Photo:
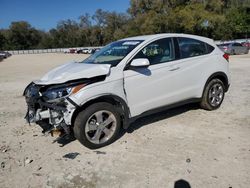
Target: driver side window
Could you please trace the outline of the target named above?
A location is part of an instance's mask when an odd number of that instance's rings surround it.
[[[151,66],[152,65],[153,65],[166,62],[171,61],[175,59],[174,54],[174,50],[172,40],[171,38],[165,38],[153,42],[148,45],[139,52],[138,53],[134,58],[134,59],[141,58],[147,58],[149,61]]]

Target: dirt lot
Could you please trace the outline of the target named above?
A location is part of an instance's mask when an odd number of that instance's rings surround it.
[[[31,80],[37,79],[53,67],[72,60],[81,60],[87,56],[81,55],[57,54],[42,54],[38,55],[15,55],[0,63],[0,164],[0,187],[23,187],[126,187],[163,187],[178,188],[181,184],[184,188],[185,182],[179,180],[184,180],[193,188],[199,187],[246,188],[250,186],[250,55],[235,56],[230,58],[230,65],[232,76],[231,90],[226,94],[225,100],[220,109],[212,112],[202,110],[193,105],[188,105],[142,118],[132,124],[130,129],[121,138],[111,145],[96,151],[92,151],[84,147],[77,141],[73,141],[65,145],[53,142],[54,138],[47,135],[42,135],[40,127],[27,125],[23,118],[26,111],[26,106],[21,92]]]

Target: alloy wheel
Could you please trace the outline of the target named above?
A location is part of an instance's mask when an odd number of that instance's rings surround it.
[[[85,129],[85,133],[88,140],[92,143],[97,144],[101,144],[106,142],[114,135],[117,125],[117,121],[114,114],[111,112],[106,110],[102,110],[96,112],[90,116],[86,123]]]
[[[224,93],[223,86],[221,84],[217,83],[213,85],[212,86],[209,90],[209,103],[214,107],[215,107],[221,104],[221,103],[223,99]]]

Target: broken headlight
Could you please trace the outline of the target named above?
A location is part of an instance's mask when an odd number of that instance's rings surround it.
[[[81,85],[73,86],[65,87],[55,88],[51,88],[47,90],[47,91],[43,93],[43,97],[44,97],[46,101],[54,101],[52,100],[63,98],[76,93],[86,85],[87,84],[79,84]]]

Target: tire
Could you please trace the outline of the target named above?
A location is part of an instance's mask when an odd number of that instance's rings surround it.
[[[75,137],[85,146],[90,149],[96,149],[110,144],[114,142],[117,138],[120,132],[121,124],[121,118],[116,107],[109,103],[104,102],[100,102],[91,105],[82,111],[78,114],[75,120],[73,129]]]
[[[225,91],[225,87],[223,83],[220,79],[212,79],[205,87],[200,105],[201,107],[202,108],[206,110],[214,110],[218,109],[221,105],[224,99]]]

